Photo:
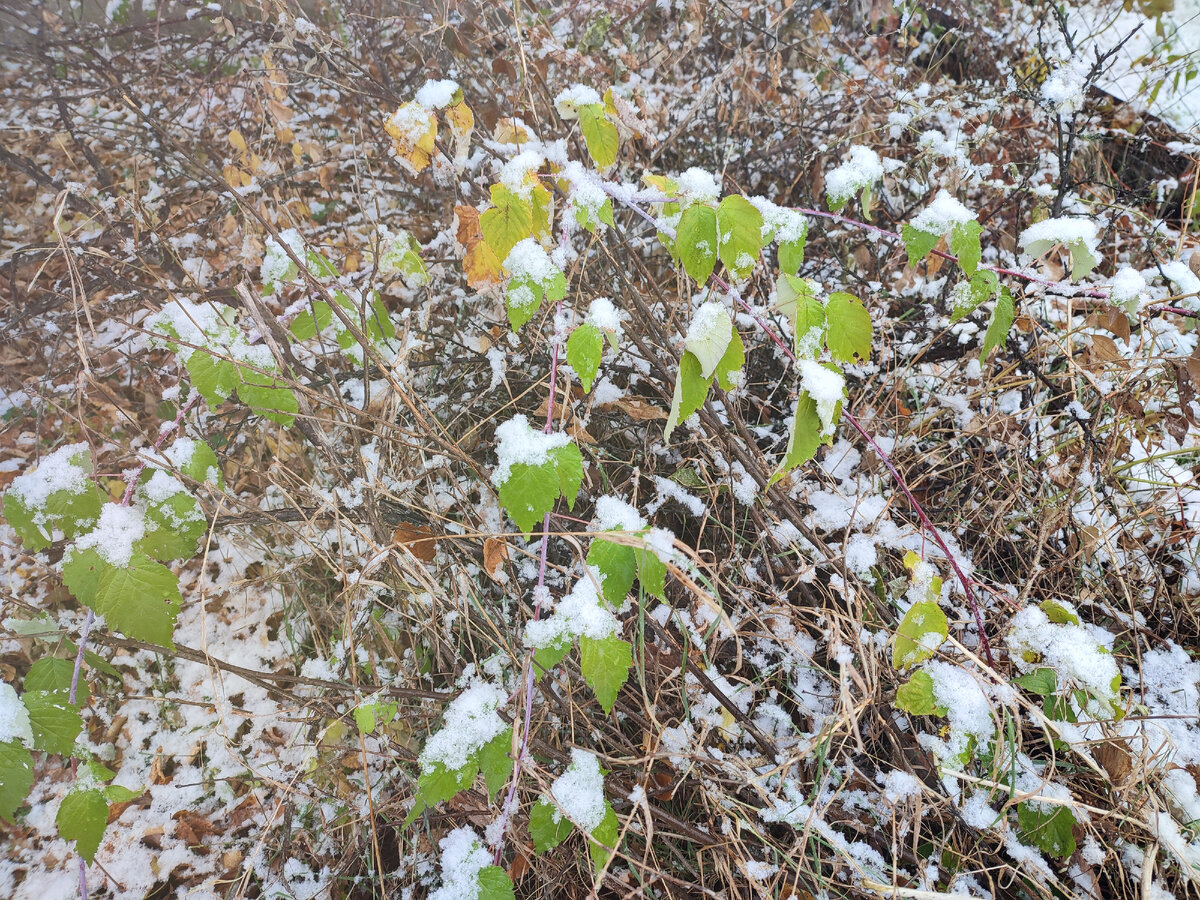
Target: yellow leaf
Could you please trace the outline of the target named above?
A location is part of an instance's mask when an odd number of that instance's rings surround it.
[[[385,123],[385,130],[392,137],[395,155],[403,167],[415,175],[430,165],[434,151],[437,132],[437,121],[434,115],[421,104],[410,101],[399,108]]]
[[[235,129],[229,132],[228,136],[228,140],[231,145],[242,154],[247,153],[247,145],[243,136],[239,130]]]
[[[464,101],[445,109],[445,115],[447,124],[455,141],[455,161],[461,164],[466,161],[469,151],[469,144],[474,125],[474,114]]]
[[[464,249],[463,267],[470,287],[476,290],[483,290],[501,282],[501,263],[492,250],[483,239],[479,224],[480,214],[478,210],[469,206],[456,206],[457,227],[456,238],[458,242]]]

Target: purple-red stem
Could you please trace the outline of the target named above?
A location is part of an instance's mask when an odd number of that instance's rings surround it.
[[[915,497],[901,474],[886,453],[848,410],[844,409],[843,414],[853,427],[868,443],[884,464],[918,517],[921,524],[945,555],[961,585],[980,634],[980,642],[989,666],[995,667],[981,612],[969,581],[935,525]],[[714,274],[712,280],[726,290],[783,352],[794,366],[798,360],[793,351],[768,323],[764,321],[730,284]],[[901,238],[897,233],[835,214],[801,208],[797,212],[833,219],[862,227],[892,237]],[[627,206],[658,227],[651,217],[637,205],[631,203]],[[1000,273],[1036,280],[1031,276],[1008,270],[994,269]],[[953,261],[957,261],[955,257],[940,253]]]
[[[534,665],[534,648],[527,652],[524,696],[523,719],[521,725],[521,738],[518,752],[505,801],[499,814],[506,817],[515,800],[522,765],[527,755],[531,729],[532,703],[535,680]],[[551,513],[547,512],[544,516],[537,585],[534,592],[535,598],[533,621],[539,621],[541,609],[541,602],[547,567],[549,536]],[[553,344],[546,418],[544,433],[550,434],[553,429],[555,398],[560,342],[556,339]],[[507,826],[499,839],[493,855],[494,865],[500,865]],[[561,312],[562,300],[556,305],[555,322]]]
[[[88,638],[95,621],[95,612],[89,608],[82,628],[72,674],[69,695],[69,704],[75,705]],[[179,412],[171,426],[161,432],[152,449],[156,451],[160,450],[166,440],[178,430],[187,414],[200,398],[200,393],[194,392],[192,396]],[[124,476],[126,487],[119,505],[127,507],[131,502],[137,481],[146,466],[145,458],[139,458],[134,466]],[[88,900],[87,878],[87,862],[79,855],[79,885],[81,900]],[[78,760],[73,757],[71,761],[72,776],[76,776]]]

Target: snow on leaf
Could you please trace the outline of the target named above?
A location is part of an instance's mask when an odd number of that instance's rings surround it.
[[[717,209],[716,216],[718,231],[718,252],[722,262],[734,281],[741,281],[748,277],[753,270],[762,247],[763,216],[745,197],[738,195],[729,195],[722,200]]]
[[[945,614],[934,601],[922,601],[911,606],[900,623],[893,648],[892,665],[900,671],[921,663],[933,656],[937,648],[948,636],[948,624]],[[928,637],[936,634],[936,644]]]
[[[705,302],[693,316],[685,341],[685,349],[693,354],[700,364],[700,376],[705,379],[710,379],[729,346],[733,330],[732,321],[724,305],[715,301]]]

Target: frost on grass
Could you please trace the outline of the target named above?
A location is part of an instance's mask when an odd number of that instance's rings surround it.
[[[497,427],[496,433],[498,464],[491,476],[492,483],[499,488],[508,480],[513,465],[520,464],[538,466],[548,462],[550,452],[570,443],[570,437],[563,433],[546,433],[530,427],[525,415],[519,414]]]
[[[596,756],[578,748],[571,748],[572,761],[566,772],[553,782],[551,793],[556,803],[571,821],[590,834],[601,824],[606,812],[606,805],[603,789],[603,776]]]
[[[866,188],[870,187],[884,175],[884,168],[880,157],[875,151],[863,146],[855,145],[850,147],[848,157],[837,167],[826,175],[825,187],[829,200],[836,205],[844,203]]]
[[[438,763],[450,772],[462,768],[473,754],[508,727],[496,712],[506,702],[507,696],[501,688],[484,681],[476,681],[455,698],[446,709],[442,728],[429,737],[419,759],[423,771],[430,772]]]

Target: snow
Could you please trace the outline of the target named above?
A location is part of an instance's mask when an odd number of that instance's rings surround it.
[[[546,162],[545,157],[541,154],[532,150],[525,150],[506,162],[500,169],[499,180],[507,190],[527,201],[538,183],[537,172]],[[519,244],[531,243],[540,250],[541,246],[533,238],[527,238]],[[505,267],[512,271],[506,258]]]
[[[958,200],[943,189],[938,192],[931,204],[909,223],[917,230],[931,234],[944,235],[949,233],[957,226],[974,220],[975,216]]]
[[[1147,289],[1147,283],[1138,271],[1128,266],[1124,266],[1115,274],[1111,287],[1111,298],[1115,303],[1123,305],[1131,305],[1134,311],[1142,305],[1141,300]]]
[[[33,736],[29,714],[13,687],[7,681],[0,681],[0,742],[19,741],[27,747],[32,747]]]
[[[845,392],[845,377],[810,359],[800,359],[797,363],[800,373],[803,388],[813,400],[825,435],[832,434],[835,426],[834,418],[837,404],[843,400]]]
[[[497,445],[498,464],[491,477],[492,483],[498,488],[508,480],[513,465],[522,464],[536,467],[549,461],[549,453],[570,443],[570,437],[563,433],[545,433],[531,428],[525,415],[519,414],[497,427],[495,434]]]
[[[94,548],[105,561],[114,566],[125,567],[129,565],[134,551],[133,545],[145,535],[146,527],[143,512],[136,508],[108,502],[102,507],[98,523],[93,530],[77,539],[73,547],[78,550]]]
[[[884,169],[880,156],[874,151],[866,147],[854,145],[849,148],[848,158],[825,177],[825,189],[831,202],[838,204],[848,200],[883,177]]]
[[[895,807],[906,800],[920,795],[922,788],[920,781],[914,776],[909,773],[898,770],[893,770],[886,773],[878,773],[875,780],[882,785],[884,798]]]
[[[429,132],[432,128],[436,128],[436,120],[431,110],[417,102],[402,104],[390,117],[389,124],[392,131],[411,147],[415,147]]]
[[[932,678],[934,699],[938,705],[946,708],[950,731],[945,745],[935,739],[924,741],[938,756],[950,762],[961,756],[970,746],[970,739],[974,738],[979,749],[986,747],[992,740],[995,730],[991,707],[987,697],[976,678],[969,672],[957,665],[941,661],[930,661],[922,668]]]
[[[619,340],[623,333],[621,313],[607,297],[597,297],[590,303],[586,321],[601,330],[613,333]]]
[[[504,268],[514,280],[526,279],[542,286],[560,272],[539,242],[533,238],[525,238],[513,246],[503,263]]]
[[[473,829],[469,827],[459,827],[450,832],[440,840],[442,885],[428,894],[428,900],[476,900],[480,895],[479,872],[492,864],[491,857]]]
[[[594,89],[588,86],[580,84],[575,84],[559,92],[554,99],[554,105],[560,116],[565,120],[570,121],[578,118],[578,107],[586,105],[600,104],[603,102],[599,93]]]
[[[35,522],[45,522],[45,506],[51,496],[60,491],[78,494],[85,492],[88,482],[88,471],[75,460],[79,455],[90,460],[90,452],[87,444],[77,443],[63,446],[42,458],[34,469],[14,478],[8,492],[20,500],[22,504],[34,517]]]
[[[614,615],[605,608],[601,602],[596,585],[603,580],[598,570],[592,567],[590,576],[579,579],[569,593],[560,600],[550,617],[527,622],[525,633],[526,646],[546,648],[557,646],[576,637],[582,636],[596,640],[603,640],[617,633],[619,625]]]
[[[690,167],[676,179],[682,199],[688,202],[713,202],[720,196],[721,190],[717,179],[711,172],[697,167]]]
[[[1069,246],[1077,243],[1083,246],[1094,256],[1098,256],[1098,230],[1096,222],[1091,219],[1076,217],[1048,218],[1021,231],[1018,244],[1033,256],[1040,256],[1057,244]]]
[[[418,90],[415,96],[416,102],[429,109],[440,109],[450,105],[453,101],[455,93],[459,90],[459,86],[455,81],[447,79],[439,80],[430,79]]]
[[[776,242],[780,244],[796,242],[805,239],[807,235],[807,219],[800,212],[779,206],[763,197],[754,196],[747,198],[763,217],[762,235],[765,240],[769,235],[773,235]]]
[[[1068,678],[1097,698],[1107,701],[1116,700],[1116,693],[1112,684],[1119,674],[1115,659],[1083,625],[1052,623],[1046,613],[1038,606],[1028,606],[1013,617],[1010,632],[1006,639],[1018,668],[1025,673],[1040,665],[1054,668],[1060,680]],[[1036,654],[1041,660],[1037,663],[1027,662],[1024,656],[1028,653]]]
[[[603,791],[603,776],[596,756],[578,748],[571,748],[572,761],[567,771],[553,783],[551,790],[554,800],[571,821],[590,834],[600,825],[606,815],[606,803]]]
[[[275,285],[284,280],[294,264],[282,245],[273,237],[268,237],[265,243],[265,251],[260,270],[260,278],[264,285]],[[279,236],[296,257],[302,261],[307,257],[303,239],[295,228],[289,228],[280,232]],[[191,341],[202,345],[205,341]],[[180,337],[185,337],[181,332]]]
[[[1180,260],[1172,260],[1161,265],[1162,274],[1175,285],[1180,295],[1194,295],[1200,292],[1200,276],[1192,272],[1189,265]]]
[[[599,531],[623,530],[632,532],[644,529],[647,525],[646,521],[640,514],[637,509],[619,498],[609,495],[604,495],[597,499],[595,507],[595,515],[594,528]]]
[[[455,771],[463,767],[471,756],[508,727],[495,711],[507,701],[507,695],[501,688],[484,681],[476,681],[450,702],[445,711],[442,728],[429,737],[419,758],[422,770],[428,774],[439,764],[449,771]]]
[[[990,829],[1003,821],[1003,817],[992,808],[988,802],[989,797],[986,792],[980,791],[972,794],[963,804],[960,812],[964,822],[971,827],[982,830]]]
[[[1058,115],[1068,119],[1084,105],[1087,75],[1090,63],[1082,59],[1072,59],[1060,64],[1043,82],[1040,93],[1042,100]]]

